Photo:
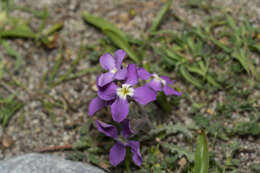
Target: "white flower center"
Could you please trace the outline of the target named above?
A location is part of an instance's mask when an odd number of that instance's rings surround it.
[[[152,74],[153,78],[157,81],[163,84],[164,85],[166,85],[166,81],[158,76],[157,74]]]
[[[127,97],[128,96],[133,96],[134,94],[134,89],[128,84],[123,84],[121,88],[117,88],[116,94],[117,92],[117,94],[120,98],[125,100]]]
[[[116,68],[113,68],[110,72],[114,74],[118,71],[117,70]]]

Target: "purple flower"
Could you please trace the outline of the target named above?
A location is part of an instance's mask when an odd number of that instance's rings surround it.
[[[113,138],[116,142],[110,150],[109,159],[110,157],[110,162],[113,166],[117,166],[120,163],[125,159],[126,151],[126,147],[130,147],[132,154],[132,159],[136,165],[140,166],[143,162],[140,151],[140,145],[138,141],[131,140],[127,140],[127,138],[128,138],[134,134],[134,133],[130,127],[130,123],[128,119],[125,119],[122,123],[123,127],[122,128],[121,134],[119,137],[117,129],[113,125],[107,124],[101,121],[97,120],[96,121],[96,125],[98,130],[102,133],[109,137]]]
[[[151,76],[152,75],[143,68],[138,68],[137,73],[138,73],[138,77],[143,80],[148,80]]]
[[[94,97],[96,98],[92,99],[89,105],[88,112],[89,115],[92,116],[98,111],[104,107],[105,107],[106,103],[106,102],[98,97]]]
[[[124,80],[127,72],[126,69],[121,69],[122,62],[126,54],[125,51],[121,50],[117,50],[114,54],[114,56],[110,55],[112,54],[107,53],[100,57],[100,63],[103,68],[108,71],[108,72],[101,74],[98,79],[97,84],[100,87],[102,87],[108,84],[114,80],[115,79],[120,80]]]
[[[104,107],[107,106],[111,105],[114,102],[110,101],[106,101],[97,96],[98,97],[96,97],[93,99],[91,101],[88,108],[88,113],[91,117],[92,116],[98,111]],[[98,83],[99,76],[96,81],[96,84],[99,89],[103,89],[100,87],[99,88],[97,83]],[[105,86],[105,87],[109,87],[107,86],[109,85]]]
[[[111,110],[113,120],[117,122],[121,122],[122,121],[127,117],[129,110],[128,98],[132,98],[133,99],[140,104],[144,105],[156,99],[156,92],[148,86],[143,86],[135,88],[134,87],[138,82],[138,78],[136,66],[135,64],[129,64],[127,68],[127,74],[125,82],[120,86],[113,82],[101,88],[99,88],[98,95],[102,100],[108,101],[112,101]]]
[[[175,95],[179,96],[182,94],[171,87],[169,85],[173,84],[173,80],[172,82],[169,77],[165,76],[160,76],[154,73],[151,75],[152,77],[151,81],[146,84],[153,89],[155,91],[163,91],[165,95],[169,96],[170,95]]]

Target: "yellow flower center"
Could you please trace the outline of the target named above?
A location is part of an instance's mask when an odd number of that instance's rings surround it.
[[[110,72],[114,74],[118,71],[117,70],[116,68],[113,68]]]
[[[134,89],[128,84],[123,84],[121,88],[117,88],[117,94],[120,98],[125,100],[127,97],[128,96],[133,96],[134,94]]]
[[[166,85],[166,81],[158,76],[157,74],[153,74],[152,76],[153,76],[155,80],[163,84],[164,85]]]

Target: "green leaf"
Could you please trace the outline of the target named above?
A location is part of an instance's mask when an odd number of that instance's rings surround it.
[[[89,23],[102,30],[108,29],[112,30],[122,37],[123,39],[127,40],[127,37],[125,33],[121,30],[114,24],[108,21],[103,18],[96,16],[90,14],[89,12],[85,11],[82,15],[84,20],[88,23]]]
[[[156,100],[157,102],[160,106],[165,112],[170,112],[172,110],[171,106],[167,100],[167,99],[164,93],[162,92],[160,92],[160,94],[159,92]]]
[[[234,20],[230,15],[226,15],[227,23],[231,28],[233,32],[234,30],[234,33],[237,29],[237,28],[236,24]]]
[[[171,151],[169,152],[176,153],[177,153],[179,159],[180,158],[184,156],[188,159],[189,162],[193,162],[194,161],[194,157],[193,153],[186,148],[177,146],[178,145],[171,144],[164,142],[162,142],[161,145],[165,148],[169,150]]]
[[[124,49],[131,59],[138,63],[140,62],[139,58],[137,56],[130,46],[128,42],[131,40],[133,41],[133,39],[129,39],[129,36],[128,36],[114,24],[100,17],[99,17],[92,15],[86,11],[82,14],[84,20],[89,23],[100,29],[113,41],[115,45],[122,49]]]
[[[255,44],[253,45],[252,45],[249,47],[255,51],[258,51],[260,54],[260,44]]]
[[[233,57],[237,60],[239,61],[242,66],[247,72],[250,76],[249,62],[247,61],[250,61],[246,59],[245,51],[242,49],[239,50],[235,50],[232,54],[232,58]]]
[[[30,29],[28,25],[24,23],[25,24],[21,24],[12,29],[8,30],[6,30],[0,31],[0,38],[7,37],[11,37],[16,38],[14,37],[27,38],[37,38],[37,34],[36,34]]]
[[[172,1],[173,0],[168,0],[168,1],[165,5],[159,12],[154,20],[149,32],[149,33],[153,33],[157,29],[163,18],[169,9],[171,5]]]
[[[259,173],[260,171],[260,164],[254,163],[249,166],[252,172],[253,173]]]
[[[43,31],[43,35],[47,36],[58,31],[63,28],[64,24],[63,20],[62,22],[58,22],[49,28]]]
[[[198,135],[197,140],[196,146],[195,159],[195,173],[208,173],[209,165],[209,160],[208,149],[207,138],[204,132],[203,131]]]
[[[194,85],[199,88],[202,88],[202,85],[199,79],[195,78],[188,72],[186,68],[182,65],[180,68],[180,72],[184,78]]]
[[[256,136],[260,135],[260,126],[257,121],[251,121],[249,122],[241,122],[234,125],[236,126],[232,129],[232,133],[234,134],[241,135],[254,135]]]
[[[208,72],[204,71],[206,69],[202,69],[192,66],[188,66],[187,69],[191,72],[195,73],[201,76],[206,79],[209,83],[215,87],[220,89],[221,87],[221,85],[217,83],[213,77],[206,73]]]
[[[63,50],[60,50],[60,52],[59,56],[53,67],[53,69],[51,71],[48,82],[49,84],[53,84],[52,83],[57,75],[61,65],[63,58],[63,54],[61,52]]]
[[[16,58],[16,63],[13,71],[16,72],[18,71],[22,63],[22,57],[18,52],[11,48],[7,41],[3,40],[1,42],[6,51],[9,56],[12,56]]]
[[[24,104],[20,101],[18,101],[14,95],[12,95],[8,96],[8,97],[4,99],[0,99],[1,103],[2,101],[3,103],[0,110],[0,121],[2,125],[2,127],[6,127],[9,121],[17,111],[18,111],[22,108]]]
[[[133,60],[137,63],[141,62],[140,61],[139,59],[128,43],[121,35],[113,30],[112,30],[109,28],[105,28],[103,31],[115,44],[116,45],[120,48],[126,51],[126,52],[132,60]]]
[[[148,133],[151,135],[156,135],[165,131],[166,133],[166,135],[170,135],[178,133],[182,133],[183,134],[188,138],[192,138],[192,134],[190,130],[182,124],[181,123],[173,124],[170,121],[170,123],[161,127],[155,128],[157,129],[153,129]]]
[[[227,53],[231,53],[232,51],[232,49],[227,46],[219,41],[212,37],[210,39],[214,44],[225,52]]]

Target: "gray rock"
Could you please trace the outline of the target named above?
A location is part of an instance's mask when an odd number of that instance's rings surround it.
[[[9,160],[0,161],[0,172],[3,173],[104,173],[104,171],[88,164],[83,164],[83,163],[66,160],[60,157],[50,155],[31,153],[33,154],[28,154],[21,156],[16,157]]]

